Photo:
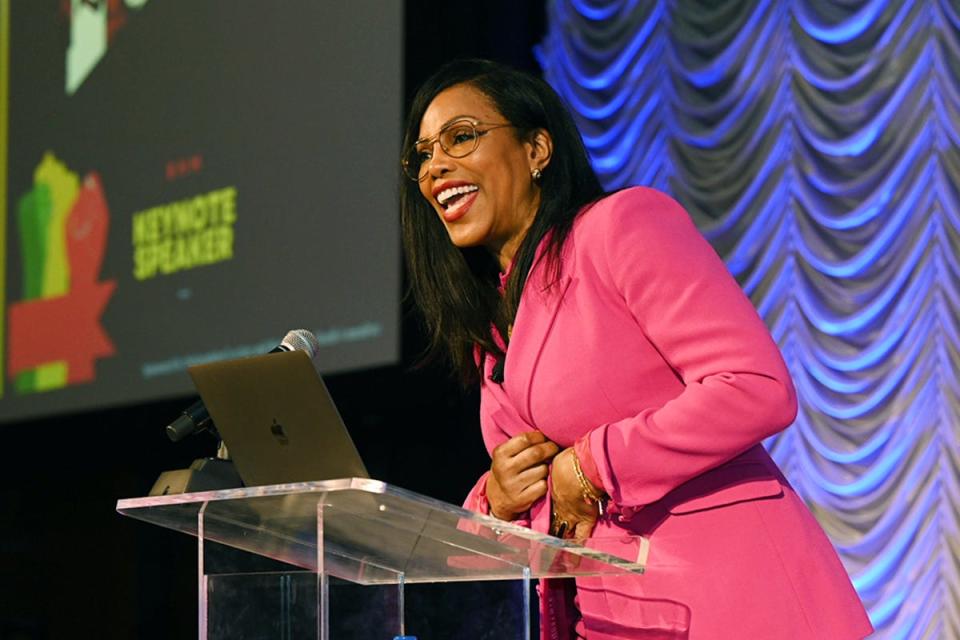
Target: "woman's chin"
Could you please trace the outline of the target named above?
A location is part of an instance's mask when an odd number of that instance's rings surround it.
[[[461,249],[479,246],[482,242],[478,235],[471,230],[460,225],[448,226],[447,227],[448,236],[452,244]]]
[[[479,246],[482,243],[459,239],[451,236],[451,240],[452,244],[458,248],[465,249]]]

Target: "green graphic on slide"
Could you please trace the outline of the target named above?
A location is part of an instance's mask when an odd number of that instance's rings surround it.
[[[33,188],[18,200],[17,217],[21,247],[23,300],[45,299],[64,295],[69,291],[70,275],[65,240],[65,228],[67,216],[76,200],[79,189],[79,177],[48,151],[35,171]],[[14,386],[20,394],[66,387],[68,371],[66,362],[53,362],[19,374],[14,378]]]

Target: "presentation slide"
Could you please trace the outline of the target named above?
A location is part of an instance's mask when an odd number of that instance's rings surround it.
[[[268,352],[293,328],[314,331],[322,347],[316,361],[326,374],[392,363],[398,361],[401,270],[396,188],[402,112],[402,3],[390,0],[243,2],[235,0],[53,0],[10,3],[6,104],[0,104],[7,119],[1,168],[6,177],[5,202],[0,201],[4,253],[0,421],[108,407],[192,393],[187,365]]]

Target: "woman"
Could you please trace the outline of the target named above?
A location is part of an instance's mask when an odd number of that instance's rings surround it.
[[[406,130],[403,159],[402,224],[413,292],[426,318],[434,353],[447,354],[466,381],[480,381],[482,432],[493,463],[467,498],[466,507],[600,547],[623,554],[625,538],[639,554],[638,535],[650,540],[645,576],[577,579],[574,605],[563,591],[565,581],[547,581],[541,600],[544,638],[862,638],[872,629],[830,542],[759,443],[791,423],[797,410],[794,391],[780,354],[752,306],[678,204],[657,191],[636,187],[604,197],[571,118],[554,92],[542,81],[487,61],[451,62],[428,80],[415,97]]]

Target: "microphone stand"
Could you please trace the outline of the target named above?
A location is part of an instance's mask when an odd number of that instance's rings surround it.
[[[211,422],[204,430],[216,436],[218,444],[216,456],[196,459],[189,468],[166,471],[162,472],[147,495],[156,496],[239,488],[244,486],[229,456],[227,447]],[[173,442],[180,439],[171,437],[168,429],[167,435]]]

